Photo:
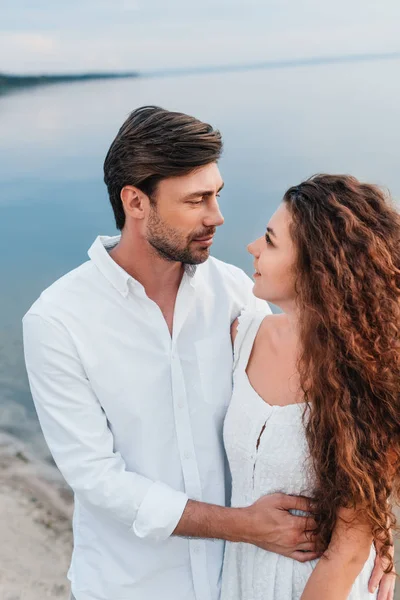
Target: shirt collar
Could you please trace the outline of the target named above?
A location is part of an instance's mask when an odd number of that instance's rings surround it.
[[[90,248],[88,252],[89,257],[107,280],[125,297],[129,292],[129,281],[133,285],[143,287],[143,286],[114,261],[109,254],[110,250],[120,242],[121,235],[115,236],[98,236]],[[195,275],[197,270],[197,265],[185,265],[185,273],[191,286],[195,287],[196,279]]]

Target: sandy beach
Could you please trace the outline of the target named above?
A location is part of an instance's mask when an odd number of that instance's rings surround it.
[[[47,599],[68,600],[70,590],[69,583],[66,577],[72,549],[72,540],[71,519],[73,508],[72,496],[57,470],[52,466],[41,463],[31,456],[25,447],[6,435],[0,434],[0,530],[1,534],[0,555],[0,600],[42,600]]]
[[[56,468],[42,463],[32,456],[24,445],[6,434],[0,434],[0,530],[1,534],[0,555],[0,600],[42,600],[46,599],[69,600],[70,587],[66,575],[68,569],[72,548],[71,520],[73,509],[73,500],[72,495]],[[397,585],[396,600],[400,600],[400,585]],[[397,561],[400,557],[400,545],[397,541]]]

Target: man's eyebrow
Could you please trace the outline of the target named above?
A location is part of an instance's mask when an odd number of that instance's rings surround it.
[[[195,198],[203,196],[209,196],[213,194],[214,194],[214,190],[199,190],[188,195],[183,198],[183,200],[188,200],[192,198]],[[218,193],[223,189],[224,185],[224,183],[222,183],[217,192]]]
[[[276,235],[273,229],[267,226],[266,228],[267,232],[273,236],[274,237],[276,237]]]

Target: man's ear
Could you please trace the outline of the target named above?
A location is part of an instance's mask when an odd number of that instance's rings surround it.
[[[146,201],[148,202],[147,196],[140,190],[136,187],[127,185],[122,188],[120,196],[123,204],[124,211],[126,216],[130,216],[136,219],[143,219],[145,215],[145,211]]]

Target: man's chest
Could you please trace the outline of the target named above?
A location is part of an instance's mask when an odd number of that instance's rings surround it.
[[[148,414],[161,414],[166,410],[171,410],[174,401],[179,395],[179,402],[188,402],[192,405],[227,403],[231,392],[232,350],[230,335],[230,311],[210,310],[203,305],[194,304],[183,320],[178,313],[173,316],[180,329],[170,333],[161,309],[152,305],[139,306],[123,315],[108,312],[101,320],[88,317],[73,326],[80,329],[75,336],[79,352],[89,383],[108,415],[143,419]]]

